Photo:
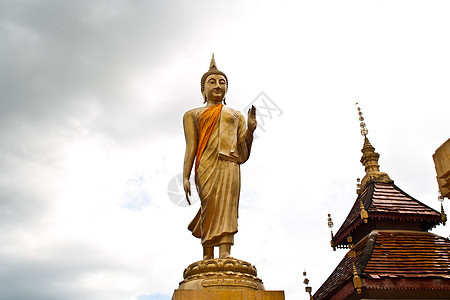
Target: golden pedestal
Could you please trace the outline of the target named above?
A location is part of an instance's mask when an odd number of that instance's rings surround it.
[[[179,289],[175,290],[172,300],[189,300],[193,299],[200,300],[250,299],[255,300],[285,300],[284,291],[265,291],[262,280],[258,278],[256,268],[250,263],[240,260],[232,258],[226,259],[209,259],[196,262],[188,266],[185,270],[183,275],[184,279],[179,285]]]
[[[209,290],[183,290],[177,289],[173,295],[172,300],[225,300],[247,299],[256,300],[285,300],[284,291],[270,291],[258,290],[254,291],[242,290]]]

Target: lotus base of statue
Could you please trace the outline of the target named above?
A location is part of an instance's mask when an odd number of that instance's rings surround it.
[[[179,289],[175,290],[172,300],[187,300],[191,299],[204,300],[234,299],[275,300],[285,300],[284,291],[266,291],[263,284],[262,280],[257,277],[257,271],[254,265],[247,262],[233,258],[217,258],[215,259],[208,259],[199,261],[191,264],[185,269],[183,274],[184,280],[180,282]]]

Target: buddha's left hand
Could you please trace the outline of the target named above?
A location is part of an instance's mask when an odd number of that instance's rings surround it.
[[[256,109],[252,104],[252,106],[248,111],[247,127],[249,131],[254,132],[257,126],[256,115]]]

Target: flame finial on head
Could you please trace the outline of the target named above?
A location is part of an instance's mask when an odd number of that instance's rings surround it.
[[[213,52],[212,57],[210,64],[210,70],[215,69],[217,70],[216,62],[215,61],[214,54]]]

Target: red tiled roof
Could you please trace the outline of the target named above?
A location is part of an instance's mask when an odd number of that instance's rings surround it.
[[[345,238],[363,222],[360,217],[360,213],[361,209],[360,205],[361,201],[368,212],[369,219],[377,219],[386,218],[399,220],[426,221],[425,231],[431,228],[441,222],[440,213],[410,196],[392,183],[375,183],[373,182],[368,184],[361,194],[359,195],[346,219],[333,238],[334,245],[339,246],[343,246],[347,244]]]
[[[437,288],[450,291],[450,240],[428,232],[410,231],[390,231],[374,231],[368,236],[361,240],[355,247],[356,257],[351,259],[345,256],[338,266],[314,295],[314,300],[328,299],[335,294],[351,281],[353,276],[353,262],[355,262],[357,271],[363,282],[363,289],[372,288],[379,289],[388,288],[390,284],[381,284],[396,279],[403,279],[403,288],[412,288],[416,289]],[[439,283],[430,283],[430,279],[438,279]]]
[[[360,215],[360,201],[362,201],[365,207],[367,207],[365,203],[370,202],[372,196],[373,190],[373,184],[369,184],[358,197],[353,206],[349,214],[342,224],[340,228],[336,233],[333,238],[333,243],[337,246],[340,242],[342,240],[357,226],[362,222]]]
[[[347,282],[352,280],[353,270],[353,262],[357,262],[360,260],[365,248],[367,240],[367,236],[358,244],[353,248],[356,254],[356,258],[350,258],[346,255],[328,278],[316,292],[313,297],[314,300],[326,299],[337,291],[344,286]]]
[[[426,215],[436,216],[440,218],[440,214],[438,212],[413,198],[404,192],[393,184],[376,183],[374,186],[374,190],[372,196],[372,201],[368,211],[370,216],[370,212],[379,213],[390,213],[415,215],[422,219]]]
[[[444,238],[428,232],[403,232],[385,231],[379,233],[376,239],[376,245],[374,248],[370,259],[364,267],[363,275],[372,278],[377,279],[386,277],[391,278],[434,278],[450,278],[450,241]]]

